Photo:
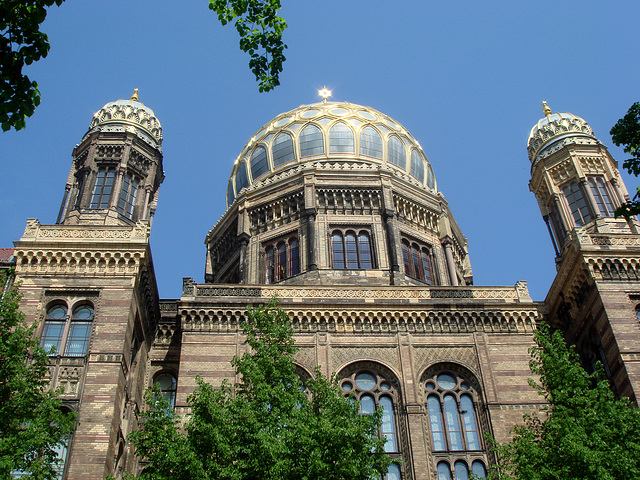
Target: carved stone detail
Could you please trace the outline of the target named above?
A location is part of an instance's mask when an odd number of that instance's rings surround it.
[[[367,360],[379,362],[387,366],[396,371],[400,371],[400,363],[398,346],[389,346],[387,347],[334,347],[331,351],[333,367],[338,371],[348,364],[357,361],[361,362]]]
[[[414,346],[414,364],[418,366],[417,371],[421,375],[429,367],[437,363],[441,363],[445,362],[461,364],[470,369],[479,379],[480,373],[475,347],[470,346],[448,347],[432,347]]]

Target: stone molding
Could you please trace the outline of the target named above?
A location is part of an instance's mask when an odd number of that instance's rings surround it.
[[[43,225],[36,219],[27,219],[27,224],[20,242],[29,242],[53,239],[57,241],[62,241],[81,242],[87,240],[97,240],[109,242],[116,240],[120,243],[122,240],[133,241],[140,243],[147,243],[150,235],[150,225],[148,221],[142,220],[137,223],[133,226],[75,225]]]

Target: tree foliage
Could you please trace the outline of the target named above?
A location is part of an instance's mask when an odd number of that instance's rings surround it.
[[[583,369],[573,347],[567,347],[560,331],[552,332],[546,324],[542,324],[535,336],[537,346],[532,349],[531,371],[539,377],[539,384],[530,381],[549,404],[540,415],[525,416],[525,424],[514,429],[512,442],[496,447],[500,463],[492,473],[498,479],[539,480],[573,479],[588,480],[627,480],[631,478],[640,478],[640,411],[629,403],[628,398],[616,399],[607,380],[603,379],[602,366],[590,375]]]
[[[629,109],[625,116],[618,121],[610,131],[613,143],[617,146],[624,146],[624,152],[630,154],[632,157],[624,160],[623,167],[631,174],[637,176],[640,174],[640,102],[635,102]],[[627,219],[633,215],[640,214],[640,187],[638,187],[634,196],[630,201],[620,206],[616,211],[616,216],[623,216]]]
[[[34,478],[44,480],[58,478],[55,469],[57,462],[56,446],[61,445],[72,431],[75,417],[60,410],[61,400],[49,388],[45,375],[48,368],[48,355],[39,345],[38,339],[33,336],[35,325],[27,327],[23,315],[18,309],[19,295],[14,287],[2,292],[3,296],[0,302],[0,479],[11,478],[11,472],[20,471],[30,474]],[[0,273],[0,286],[4,286],[6,278]]]
[[[0,124],[4,132],[12,128],[19,130],[25,127],[25,119],[33,114],[41,99],[38,84],[22,72],[24,67],[47,56],[50,47],[47,35],[40,31],[40,26],[45,19],[47,14],[46,8],[54,4],[61,5],[64,0],[5,0],[0,3]]]
[[[303,384],[292,361],[296,350],[292,337],[293,331],[288,317],[273,300],[266,306],[248,311],[248,319],[244,331],[251,352],[234,358],[233,363],[240,380],[232,389],[227,382],[217,389],[199,379],[197,388],[188,400],[191,412],[183,426],[156,389],[147,393],[149,410],[143,414],[141,430],[128,435],[135,445],[137,454],[149,462],[139,478],[146,480],[219,479],[223,480],[276,479],[368,480],[385,472],[390,460],[384,452],[384,439],[379,438],[381,412],[371,415],[359,415],[359,405],[340,391],[335,378],[327,379],[317,370],[314,376]]]
[[[283,32],[287,25],[284,19],[278,16],[278,11],[281,7],[281,0],[209,0],[209,8],[218,14],[218,18],[223,25],[233,21],[240,38],[239,46],[242,51],[248,53],[250,57],[249,66],[259,84],[259,92],[265,92],[271,90],[280,84],[279,75],[282,71],[285,59],[284,51],[287,47],[282,40]]]

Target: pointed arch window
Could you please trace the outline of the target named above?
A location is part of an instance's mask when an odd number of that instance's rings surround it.
[[[393,135],[389,137],[388,144],[388,161],[401,168],[406,171],[406,154],[403,142],[397,137],[397,136]]]
[[[330,130],[329,135],[330,153],[355,153],[355,146],[354,135],[352,129],[342,122],[337,122]]]
[[[324,140],[322,132],[316,125],[309,124],[301,131],[299,140],[300,146],[300,153],[301,157],[323,154],[324,152]]]
[[[105,209],[109,207],[111,195],[112,193],[115,180],[115,169],[100,168],[97,175],[91,199],[90,206],[91,209]]]
[[[253,152],[251,156],[251,169],[252,177],[254,180],[256,179],[268,171],[269,169],[267,158],[267,154],[266,149],[262,146],[258,146]]]
[[[272,154],[274,167],[287,163],[295,158],[294,148],[292,136],[285,132],[281,132],[275,139],[272,145]]]
[[[383,157],[382,144],[382,137],[372,126],[365,126],[360,133],[360,154],[380,159]]]

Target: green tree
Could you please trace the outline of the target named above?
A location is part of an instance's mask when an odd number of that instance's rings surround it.
[[[541,414],[525,416],[525,424],[514,429],[514,437],[510,443],[497,446],[499,464],[492,472],[493,478],[527,480],[591,480],[626,480],[640,477],[640,410],[631,405],[628,399],[616,399],[607,380],[603,379],[603,372],[600,365],[591,375],[582,368],[573,347],[568,348],[560,331],[551,332],[549,325],[542,324],[535,335],[537,346],[532,349],[531,371],[539,377],[539,383],[530,382],[543,395],[548,405]]]
[[[640,174],[640,102],[635,102],[629,109],[626,115],[618,121],[610,131],[613,143],[617,146],[624,146],[624,152],[630,154],[632,157],[624,160],[623,167],[631,174],[637,176]],[[630,201],[620,206],[616,211],[616,216],[623,216],[627,219],[632,216],[640,213],[640,187],[638,187],[634,196]]]
[[[40,31],[40,26],[45,19],[47,14],[46,8],[55,4],[60,6],[64,0],[5,0],[0,3],[0,124],[4,132],[12,128],[19,130],[25,127],[25,119],[33,114],[41,99],[38,84],[22,72],[24,67],[47,56],[50,47],[47,35]]]
[[[0,479],[11,479],[11,472],[20,471],[30,474],[32,478],[45,480],[58,478],[56,470],[58,463],[56,447],[62,446],[73,429],[75,416],[61,412],[61,400],[51,391],[45,378],[48,367],[47,353],[40,347],[38,339],[33,336],[35,325],[27,327],[22,313],[18,310],[19,296],[16,288],[7,288],[0,300]],[[4,286],[6,282],[5,274],[0,274],[0,285]]]
[[[285,59],[284,51],[287,47],[283,42],[282,38],[283,32],[287,25],[284,19],[278,16],[278,12],[281,7],[281,0],[209,0],[209,8],[218,14],[218,18],[223,25],[233,21],[240,38],[240,49],[250,56],[249,66],[259,84],[259,92],[265,92],[271,90],[280,84],[279,75],[282,71]]]
[[[293,362],[294,353],[293,330],[286,314],[273,300],[267,306],[250,310],[244,329],[251,352],[232,360],[241,381],[232,389],[226,382],[219,390],[202,381],[189,400],[191,412],[183,427],[157,389],[147,393],[149,410],[143,414],[141,429],[129,435],[136,448],[136,453],[150,462],[139,478],[147,480],[218,479],[232,480],[255,479],[319,479],[366,480],[385,473],[390,461],[384,450],[384,439],[378,438],[382,412],[371,415],[360,415],[358,403],[342,394],[335,380],[322,377],[319,371],[303,385]]]

